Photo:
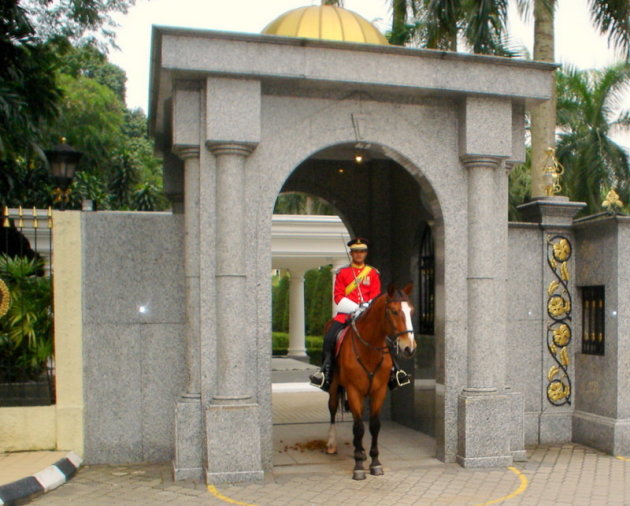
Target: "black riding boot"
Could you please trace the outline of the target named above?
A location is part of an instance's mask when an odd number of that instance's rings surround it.
[[[337,321],[333,321],[324,337],[323,348],[323,362],[319,371],[309,376],[310,383],[324,391],[328,391],[332,380],[332,373],[333,357],[337,335],[341,328],[343,328],[344,324]]]
[[[324,356],[322,365],[320,370],[309,376],[310,383],[326,392],[329,390],[331,381],[332,373],[332,358],[330,353],[324,352]]]

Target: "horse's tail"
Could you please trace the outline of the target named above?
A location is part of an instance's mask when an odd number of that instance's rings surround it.
[[[341,414],[346,413],[350,411],[345,388],[340,385],[337,388],[338,396],[337,394],[338,404],[338,410]]]

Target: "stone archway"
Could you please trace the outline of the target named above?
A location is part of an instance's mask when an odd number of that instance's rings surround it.
[[[295,167],[281,187],[281,192],[304,192],[323,198],[342,213],[348,226],[358,235],[369,238],[371,242],[370,263],[380,270],[384,287],[393,282],[400,286],[414,279],[413,258],[419,255],[420,244],[417,238],[417,230],[431,222],[434,226],[439,248],[443,252],[442,216],[434,192],[418,168],[391,148],[373,142],[363,144],[360,151],[362,158],[359,164],[355,159],[356,145],[351,143],[337,143],[317,150]],[[430,381],[418,381],[414,386],[394,392],[386,403],[386,418],[424,432],[432,437],[436,434],[434,428],[445,415],[436,416],[435,399],[436,379],[434,374]],[[444,347],[444,328],[436,336],[440,346]],[[415,363],[412,359],[403,365],[408,371],[414,371]],[[415,306],[419,306],[420,294],[417,290],[413,294]],[[438,311],[444,311],[444,300],[437,299]],[[445,371],[445,364],[441,363],[435,370]],[[437,320],[444,321],[444,314],[440,313]],[[393,156],[412,170],[393,160]],[[438,379],[442,385],[445,380],[443,375]],[[430,201],[433,213],[427,209]],[[317,421],[324,421],[327,417],[320,417]],[[442,277],[438,284],[445,285]],[[445,445],[441,439],[438,444]]]
[[[175,469],[185,469],[189,475],[204,475],[209,482],[256,480],[271,466],[271,416],[269,384],[270,300],[267,279],[270,267],[271,212],[275,198],[294,168],[327,146],[369,146],[402,167],[400,176],[413,179],[422,190],[424,206],[434,219],[436,270],[436,333],[445,336],[436,349],[436,434],[438,458],[468,466],[504,465],[522,448],[522,405],[517,394],[506,390],[507,175],[504,166],[523,159],[525,105],[549,99],[552,65],[401,48],[362,46],[331,42],[155,28],[150,119],[161,151],[175,151],[182,160],[186,192],[181,189],[181,162],[167,157],[165,171],[172,195],[184,194],[187,239],[188,372],[192,380],[179,400],[176,414]],[[385,230],[392,218],[379,213],[366,222],[347,209],[354,232]],[[395,233],[375,255],[392,268],[388,275],[393,281],[403,277],[405,267],[386,258],[393,243],[407,233]],[[414,186],[395,185],[403,194]],[[418,199],[401,198],[412,206]],[[395,252],[405,248],[397,242]]]

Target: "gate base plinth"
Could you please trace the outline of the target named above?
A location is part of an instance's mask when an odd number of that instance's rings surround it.
[[[207,443],[206,478],[207,483],[211,484],[260,481],[264,479],[261,458],[261,437],[259,421],[259,405],[254,403],[248,404],[222,404],[211,404],[206,411],[206,433]]]
[[[510,450],[510,406],[508,395],[487,392],[478,393],[464,391],[458,398],[459,417],[458,424],[459,450],[456,460],[462,467],[471,468],[504,467],[513,464],[513,457]]]
[[[202,438],[202,421],[201,400],[199,395],[189,394],[184,394],[177,400],[175,422],[175,457],[173,461],[173,474],[175,480],[194,479],[201,479],[203,475],[203,455],[201,442]]]

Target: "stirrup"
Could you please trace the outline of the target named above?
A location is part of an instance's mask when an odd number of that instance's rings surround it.
[[[393,372],[388,383],[390,390],[393,390],[397,388],[405,386],[411,383],[411,378],[404,370],[400,369]]]
[[[323,389],[326,382],[326,376],[324,372],[320,370],[309,376],[310,384],[318,388]]]

